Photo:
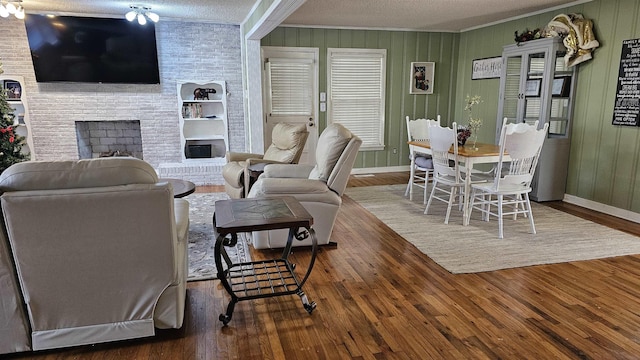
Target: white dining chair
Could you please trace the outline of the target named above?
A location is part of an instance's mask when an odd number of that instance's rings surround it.
[[[464,195],[464,180],[462,176],[459,164],[458,157],[457,125],[454,121],[452,125],[453,128],[443,127],[439,125],[429,127],[429,138],[433,164],[433,182],[430,195],[423,214],[427,214],[433,200],[438,200],[447,203],[447,210],[444,223],[448,224],[452,206],[457,198],[461,207],[462,202],[460,197]],[[453,156],[448,153],[453,146]]]
[[[431,155],[425,154],[422,148],[413,145],[409,145],[409,152],[411,161],[410,176],[404,196],[409,196],[409,200],[413,200],[413,186],[423,189],[423,204],[426,204],[427,196],[428,184],[433,173],[433,167]],[[406,115],[406,122],[408,138],[409,141],[414,141],[429,142],[429,125],[440,125],[440,115],[435,119],[418,119],[412,120]]]
[[[531,185],[543,144],[548,132],[548,122],[544,125],[542,129],[538,129],[538,120],[532,126],[525,123],[507,124],[506,117],[503,122],[500,139],[500,150],[499,161],[495,169],[495,175],[493,179],[485,183],[477,184],[472,184],[471,204],[467,215],[469,220],[473,210],[481,210],[483,220],[488,221],[491,216],[498,217],[498,238],[503,239],[503,217],[511,215],[515,220],[518,214],[522,214],[529,219],[531,233],[536,233],[529,197],[531,190]],[[505,151],[510,158],[508,165],[504,158]],[[504,211],[507,206],[512,211]]]

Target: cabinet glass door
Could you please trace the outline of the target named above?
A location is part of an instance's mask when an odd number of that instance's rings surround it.
[[[517,122],[518,114],[519,113],[518,108],[521,96],[520,86],[522,74],[522,56],[511,56],[506,58],[506,63],[505,84],[503,98],[503,107],[502,111],[503,117],[507,118],[509,123]],[[503,122],[500,121],[500,127]]]
[[[543,87],[543,80],[545,69],[545,52],[539,52],[527,55],[527,70],[526,81],[524,87],[524,113],[520,121],[532,124],[536,121],[540,121],[543,109],[542,97]]]
[[[551,107],[549,121],[549,137],[564,137],[568,136],[568,128],[571,110],[571,96],[573,80],[573,71],[565,66],[564,59],[566,51],[557,51],[555,54],[555,66],[552,87]]]
[[[502,107],[502,118],[497,125],[496,134],[496,141],[498,141],[500,135],[503,118],[507,118],[507,123],[517,123],[526,122],[532,124],[537,120],[542,119],[543,104],[542,100],[543,82],[545,67],[546,51],[541,51],[507,56],[505,64],[506,68],[504,75],[504,85]]]

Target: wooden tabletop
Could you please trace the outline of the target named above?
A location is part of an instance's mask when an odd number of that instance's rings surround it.
[[[288,196],[281,197],[220,200],[215,202],[215,226],[218,234],[223,234],[254,231],[300,227],[310,228],[313,223],[313,218],[307,211],[294,197]]]
[[[493,144],[481,143],[477,142],[474,150],[472,145],[468,143],[464,146],[458,146],[458,156],[471,157],[496,156],[500,155],[500,146]],[[409,141],[408,144],[429,149],[431,148],[428,142],[414,141]],[[450,151],[450,153],[453,153],[453,147]]]
[[[157,180],[160,182],[166,182],[171,183],[174,193],[174,198],[179,198],[184,197],[194,192],[195,192],[195,184],[192,182],[186,180],[169,178],[161,178]]]

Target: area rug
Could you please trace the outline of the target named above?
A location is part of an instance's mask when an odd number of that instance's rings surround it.
[[[227,193],[194,193],[185,198],[189,203],[189,217],[190,223],[189,230],[188,253],[188,281],[193,281],[213,279],[217,278],[217,273],[214,252],[213,224],[212,219],[215,207],[215,201],[219,200],[228,199]],[[228,254],[234,263],[238,262],[251,261],[250,254],[247,242],[244,237],[239,237],[236,247],[230,248],[226,248]]]
[[[462,213],[453,208],[448,226],[444,224],[446,204],[437,201],[432,204],[428,215],[423,215],[424,207],[421,191],[414,191],[413,202],[404,197],[405,185],[390,185],[347,188],[346,194],[374,215],[397,233],[451,273],[472,273],[519,267],[603,258],[634,254],[640,254],[640,238],[533,202],[532,207],[537,234],[529,234],[529,220],[520,216],[516,221],[509,218],[504,219],[504,239],[498,239],[498,224],[495,218],[488,222],[481,221],[480,212],[473,212],[469,227],[462,226]]]

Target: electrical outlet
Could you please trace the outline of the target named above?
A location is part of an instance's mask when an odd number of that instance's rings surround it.
[[[393,154],[397,154],[397,148],[393,148]]]

